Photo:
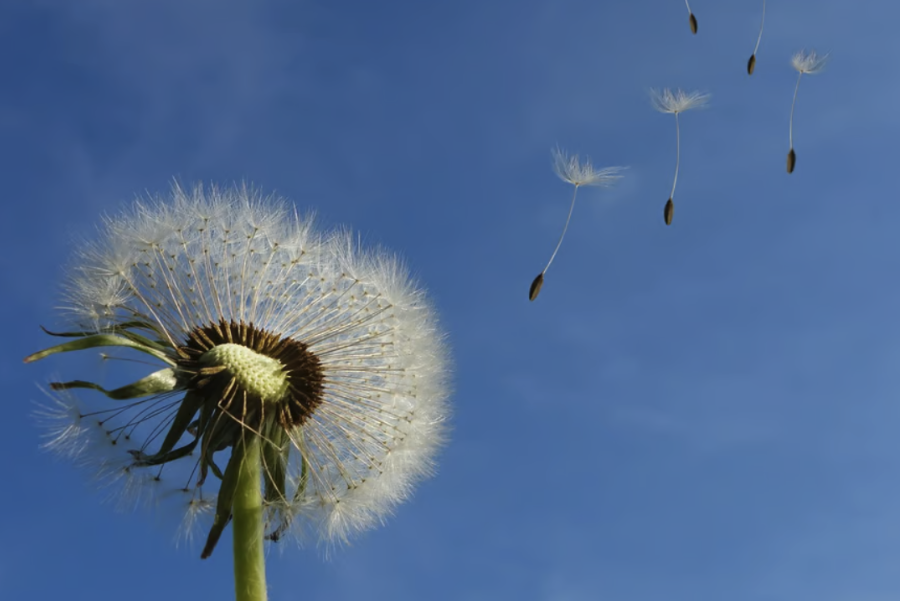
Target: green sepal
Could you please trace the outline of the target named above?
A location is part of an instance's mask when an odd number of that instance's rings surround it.
[[[179,385],[173,368],[165,368],[149,375],[131,384],[112,390],[108,390],[97,384],[80,380],[65,382],[51,382],[50,387],[54,390],[65,390],[75,388],[84,388],[96,390],[115,400],[126,400],[146,396],[171,392]]]
[[[223,473],[214,460],[214,456],[210,455],[207,459],[207,464],[209,469],[214,475],[216,477],[221,481],[224,477]]]
[[[152,455],[147,455],[139,450],[132,450],[128,452],[136,459],[133,465],[143,467],[164,464],[181,458],[190,454],[198,444],[196,439],[176,449],[163,453],[159,452]]]
[[[224,529],[231,517],[234,496],[240,470],[244,455],[244,440],[239,440],[234,446],[228,463],[226,467],[218,493],[216,512],[207,540],[201,555],[201,559],[208,558],[212,553]],[[252,432],[245,435],[255,436]]]
[[[216,416],[215,423],[201,428],[203,439],[201,454],[199,476],[197,484],[202,485],[205,481],[210,468],[216,476],[222,480],[223,474],[213,460],[213,454],[234,444],[236,436],[241,430],[240,425],[235,423],[232,418],[221,411],[216,411],[207,418],[207,425],[213,414]]]
[[[133,329],[142,329],[151,331],[160,336],[159,329],[153,324],[149,322],[141,320],[135,320],[114,325],[107,328],[103,328],[104,333],[108,332],[119,333]],[[49,335],[57,337],[83,337],[93,335],[98,333],[96,330],[92,331],[56,332],[51,331],[44,327],[40,326],[43,331]]]
[[[262,462],[265,485],[264,501],[268,504],[273,505],[286,500],[285,484],[290,448],[288,435],[278,422],[273,422],[274,427],[268,428],[267,436],[262,439]]]
[[[169,452],[186,432],[188,427],[191,423],[194,415],[200,410],[204,400],[203,396],[192,391],[188,391],[185,395],[181,403],[163,442],[157,454]],[[196,438],[194,444],[196,447]]]
[[[133,453],[140,465],[156,465],[175,460],[192,452],[199,442],[199,437],[175,450],[175,446],[185,433],[192,422],[193,417],[200,409],[202,418],[203,411],[201,410],[204,397],[199,394],[189,391],[185,395],[158,452],[152,455],[148,455]]]
[[[24,360],[25,363],[33,362],[57,353],[82,350],[101,347],[118,346],[131,348],[151,355],[171,365],[176,363],[164,352],[157,349],[158,345],[141,343],[124,336],[112,334],[96,334],[51,347],[27,356]]]
[[[293,495],[292,503],[297,504],[305,491],[309,478],[309,464],[305,457],[301,454],[301,472],[297,487]],[[277,542],[290,525],[292,517],[290,514],[284,514],[277,527],[264,537],[268,540]],[[285,468],[292,445],[288,444],[285,449]],[[266,501],[270,501],[267,489],[266,494]],[[286,431],[284,436],[287,437]]]
[[[130,339],[140,344],[163,351],[171,347],[171,343],[164,339],[160,331],[154,324],[144,321],[129,321],[106,328],[104,328],[103,334],[117,334]],[[95,331],[53,332],[41,326],[42,330],[49,335],[57,337],[85,337],[99,334]],[[131,330],[138,329],[151,331],[159,338],[155,341],[140,335]]]

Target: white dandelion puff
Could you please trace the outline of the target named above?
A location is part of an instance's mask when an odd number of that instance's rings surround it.
[[[554,173],[562,180],[576,187],[585,186],[608,186],[621,178],[622,167],[610,167],[598,169],[593,166],[589,158],[582,163],[577,155],[570,155],[556,147],[552,152]]]
[[[678,115],[677,114],[696,108],[701,108],[707,105],[710,95],[701,91],[686,92],[680,89],[673,91],[667,88],[662,90],[650,90],[652,104],[658,112]]]
[[[678,116],[682,112],[696,108],[702,108],[706,106],[709,98],[709,94],[697,91],[688,93],[679,89],[674,92],[668,88],[660,91],[656,90],[650,90],[652,104],[656,110],[663,113],[674,114],[676,125],[676,163],[672,189],[669,198],[664,207],[664,221],[668,226],[672,222],[674,210],[674,197],[680,166],[680,126]]]
[[[237,533],[239,495],[234,494],[246,465],[256,465],[267,539],[277,540],[287,533],[310,533],[329,546],[382,522],[411,493],[416,483],[434,472],[434,457],[446,438],[449,356],[433,308],[398,258],[387,252],[362,250],[348,231],[323,235],[281,200],[264,197],[248,187],[185,190],[175,185],[171,197],[136,202],[130,211],[104,220],[101,238],[78,249],[65,289],[71,332],[58,333],[66,342],[26,357],[28,363],[60,352],[111,347],[142,354],[157,364],[156,371],[133,383],[111,389],[83,380],[53,383],[54,401],[40,413],[48,435],[46,447],[94,470],[101,478],[127,489],[133,505],[149,490],[177,491],[187,503],[181,530],[187,539],[206,515],[213,513],[202,557],[208,557],[233,514]],[[88,411],[81,406],[82,399],[95,401],[105,395],[114,401]],[[169,492],[154,497],[164,504],[173,494]],[[75,389],[86,389],[76,400]]]
[[[807,53],[803,51],[798,52],[793,55],[791,61],[793,68],[798,71],[798,75],[792,102],[789,123],[789,152],[787,158],[787,172],[792,173],[795,167],[796,161],[796,154],[793,145],[793,117],[799,88],[800,80],[804,74],[817,74],[823,70],[829,58],[828,54],[822,55],[818,55],[814,50]]]
[[[577,155],[570,155],[556,147],[552,152],[554,171],[559,178],[572,185],[574,189],[567,218],[562,233],[554,250],[547,264],[540,274],[533,280],[529,293],[529,300],[534,301],[537,297],[543,284],[544,275],[549,268],[558,252],[568,228],[573,211],[578,190],[582,186],[608,187],[621,178],[624,167],[609,167],[601,169],[594,168],[589,158],[582,163]]]
[[[829,54],[823,55],[818,55],[814,50],[807,53],[803,51],[798,52],[793,55],[791,61],[793,68],[801,74],[815,74],[821,72],[826,65],[829,58]]]

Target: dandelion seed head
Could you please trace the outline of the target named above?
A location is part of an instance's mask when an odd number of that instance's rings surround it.
[[[336,544],[383,521],[434,468],[434,457],[446,438],[449,356],[436,316],[423,292],[400,260],[388,251],[364,249],[349,231],[319,234],[310,217],[297,215],[285,201],[264,196],[249,187],[184,189],[175,185],[170,196],[139,201],[121,215],[105,217],[97,240],[80,245],[65,285],[65,309],[84,349],[102,337],[152,356],[162,370],[129,386],[109,391],[92,384],[58,383],[51,404],[43,410],[49,448],[93,469],[100,478],[123,491],[128,503],[144,505],[148,490],[155,502],[167,502],[173,490],[187,494],[183,530],[189,530],[215,505],[219,479],[237,440],[248,433],[259,436],[263,445],[267,529],[273,541],[285,534],[311,534],[324,544]],[[71,393],[76,388],[94,388],[119,400],[88,412],[80,407],[83,399],[97,400],[98,392]],[[609,175],[591,172],[592,184]]]
[[[554,171],[560,179],[577,187],[584,186],[595,186],[604,187],[612,184],[621,178],[624,167],[610,167],[598,169],[593,166],[589,158],[582,163],[577,155],[570,155],[556,147],[552,152]]]
[[[651,89],[650,94],[653,106],[657,111],[665,113],[676,114],[695,108],[702,108],[706,106],[710,97],[708,93],[698,91],[688,92],[678,89],[673,92],[671,89],[667,88],[662,90]]]
[[[794,69],[803,74],[815,74],[824,70],[829,58],[829,54],[819,55],[813,50],[809,52],[799,51],[792,56],[791,63]]]

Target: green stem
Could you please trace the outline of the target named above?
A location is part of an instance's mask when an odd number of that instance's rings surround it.
[[[264,538],[261,481],[260,439],[258,435],[245,431],[241,443],[244,447],[244,453],[240,467],[233,502],[233,542],[236,601],[266,601],[265,565],[263,549]]]

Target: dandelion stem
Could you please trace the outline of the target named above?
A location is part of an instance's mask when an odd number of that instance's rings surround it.
[[[754,57],[757,52],[760,44],[760,43],[763,32],[764,23],[765,19],[765,10],[766,4],[765,0],[763,0],[762,9],[762,18],[759,32],[758,37],[753,53]]]
[[[570,207],[563,231],[547,265],[541,273],[544,274],[548,270],[560,247],[570,222],[574,207],[577,193],[579,185],[575,185],[575,189],[573,195]]]
[[[267,599],[265,576],[263,514],[261,486],[260,436],[245,431],[238,444],[243,445],[243,454],[233,501],[233,546],[236,601],[263,601]]]
[[[801,77],[802,77],[802,72],[798,74],[798,79],[795,88],[791,109],[789,125],[789,146],[792,150],[793,147],[792,136],[792,127],[794,111],[795,106]]]
[[[677,181],[680,163],[680,129],[678,117],[678,113],[676,111],[675,115],[676,127],[676,164],[672,190],[669,198],[673,200]]]

